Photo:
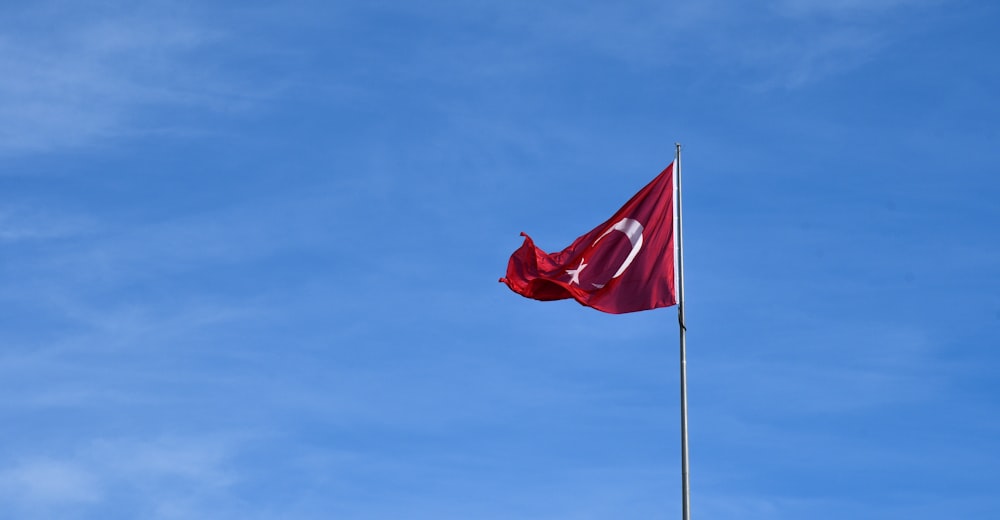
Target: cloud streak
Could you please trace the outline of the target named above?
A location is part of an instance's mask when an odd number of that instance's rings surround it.
[[[0,471],[0,496],[4,497],[0,511],[6,515],[39,517],[55,516],[70,517],[104,512],[116,518],[132,514],[155,518],[180,518],[181,509],[188,515],[208,514],[217,507],[218,498],[226,495],[238,479],[229,467],[233,451],[240,442],[233,437],[207,436],[198,439],[163,436],[156,438],[139,439],[121,438],[82,441],[60,457],[27,454],[17,461],[0,462],[5,468]]]
[[[249,88],[237,89],[233,77],[221,74],[201,58],[211,49],[224,43],[227,36],[222,32],[208,27],[195,16],[150,8],[108,14],[100,9],[86,10],[58,8],[45,4],[23,10],[8,9],[0,31],[0,69],[5,70],[0,80],[0,153],[41,152],[94,144],[113,138],[166,130],[162,123],[152,125],[141,118],[143,110],[166,108],[177,110],[231,110],[247,106]],[[42,19],[52,31],[34,31],[30,28]]]

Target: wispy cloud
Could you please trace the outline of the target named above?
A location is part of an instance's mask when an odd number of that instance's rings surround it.
[[[214,507],[213,503],[239,480],[228,466],[239,441],[229,437],[204,436],[199,439],[172,437],[97,439],[81,442],[60,457],[28,454],[17,460],[8,462],[0,472],[0,495],[4,498],[0,511],[10,515],[30,514],[39,518],[63,512],[66,507],[89,514],[101,511],[110,500],[115,503],[114,514],[152,512],[154,518],[176,518],[179,509],[200,517]]]
[[[23,205],[10,205],[5,207],[0,207],[0,244],[24,241],[56,239],[80,235],[94,229],[96,223],[89,217],[42,210]]]
[[[935,3],[939,0],[776,0],[771,3],[771,8],[782,15],[791,16],[815,16],[819,15],[836,16],[849,16],[868,15],[904,7],[920,7]]]
[[[48,459],[37,459],[22,462],[0,472],[0,495],[5,496],[5,502],[55,503],[96,502],[101,498],[100,485],[95,475],[75,463]]]
[[[504,4],[503,8],[484,6],[454,8],[450,3],[417,12],[407,8],[399,8],[414,16],[430,17],[433,12],[436,21],[476,25],[488,18],[492,30],[473,47],[441,49],[442,61],[466,63],[474,73],[493,74],[504,71],[524,74],[565,66],[558,59],[542,65],[550,56],[537,54],[540,47],[549,52],[562,47],[595,58],[611,58],[643,67],[673,69],[692,75],[686,78],[698,80],[704,62],[726,65],[749,88],[794,89],[852,69],[874,58],[894,42],[879,24],[890,17],[904,15],[929,4],[933,0],[885,0],[870,2],[847,0],[828,2],[809,0],[776,0],[759,6],[716,0],[701,2],[655,2],[641,1],[615,4],[566,5],[562,3]],[[489,34],[502,35],[513,30],[521,36],[514,44],[505,39],[502,49],[490,45]],[[421,62],[438,63],[426,58]]]
[[[747,42],[743,46],[732,48],[742,65],[754,71],[758,81],[750,84],[755,89],[795,89],[854,68],[872,59],[887,44],[875,29],[861,27],[837,26],[821,28],[809,35],[797,34]]]
[[[7,9],[0,28],[0,116],[0,152],[6,153],[47,150],[91,144],[111,137],[164,130],[141,122],[140,111],[150,108],[191,108],[225,110],[246,106],[248,89],[236,89],[230,78],[205,63],[204,53],[226,41],[225,33],[210,26],[192,14],[181,14],[161,8],[107,10],[60,8],[42,4],[25,10]],[[43,23],[47,30],[33,30]]]

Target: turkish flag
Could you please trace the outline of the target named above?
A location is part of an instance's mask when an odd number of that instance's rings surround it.
[[[537,247],[529,236],[523,233],[525,243],[510,256],[505,278],[499,279],[519,295],[538,300],[555,300],[573,298],[583,305],[608,313],[619,314],[676,305],[674,256],[673,193],[673,162],[604,223],[577,239],[568,247],[557,253],[547,253]]]

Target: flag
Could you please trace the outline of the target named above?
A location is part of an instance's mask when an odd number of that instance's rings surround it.
[[[500,280],[521,296],[543,301],[573,298],[581,304],[608,313],[619,314],[676,305],[676,289],[674,271],[674,162],[668,167],[633,197],[607,221],[580,237],[560,252],[548,253],[538,248],[527,234],[521,233],[525,238],[522,246],[511,255],[505,277]]]

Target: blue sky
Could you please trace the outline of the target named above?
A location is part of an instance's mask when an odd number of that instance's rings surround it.
[[[677,337],[674,308],[613,317],[567,302],[534,303],[496,283],[525,230],[545,249],[557,250],[605,219],[672,160],[674,141],[683,142],[692,505],[694,519],[997,518],[1000,482],[1000,232],[998,122],[1000,118],[1000,6],[988,1],[839,0],[568,2],[431,2],[5,2],[0,14],[0,517],[31,519],[566,519],[677,518],[680,512]]]

